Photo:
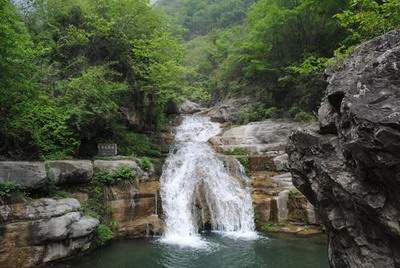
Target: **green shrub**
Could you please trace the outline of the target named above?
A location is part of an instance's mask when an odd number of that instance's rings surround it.
[[[139,158],[138,161],[141,168],[146,171],[150,171],[153,167],[153,164],[150,158],[146,157],[141,157],[143,158]]]
[[[3,181],[5,182],[0,182],[0,199],[12,197],[10,196],[15,193],[20,193],[21,189],[19,185],[18,186],[15,182],[9,181]]]
[[[302,196],[302,194],[298,189],[294,188],[290,190],[289,195],[289,196],[294,198]]]
[[[275,118],[279,117],[279,112],[277,108],[275,107],[269,107],[271,108],[264,109],[263,113],[263,117],[265,117],[262,119],[268,119]]]
[[[114,234],[110,227],[104,224],[99,224],[96,231],[97,242],[99,245],[103,245],[105,244],[112,239],[113,239],[114,235]]]
[[[299,108],[300,107],[294,106],[290,108],[289,111],[289,115],[291,118],[295,118],[296,114],[300,113],[301,112],[303,111]]]
[[[266,223],[261,226],[261,230],[265,232],[277,232],[279,231],[281,226],[278,224],[270,223]]]
[[[121,181],[133,181],[135,178],[135,171],[131,168],[127,166],[121,166],[121,167],[114,171],[101,170],[97,172],[94,178],[94,181],[106,185],[112,185],[117,183]]]
[[[258,102],[251,106],[251,108],[246,111],[245,111],[240,114],[240,118],[239,120],[241,124],[246,124],[250,122],[261,121],[267,119],[278,118],[280,115],[280,111],[275,107],[267,107],[265,104]]]
[[[297,113],[295,116],[294,120],[298,122],[310,122],[315,121],[315,117],[312,114],[308,113],[302,111],[302,112]]]
[[[133,132],[130,130],[123,128],[118,130],[115,138],[118,142],[118,149],[120,154],[128,156],[128,155],[145,156],[157,157],[161,156],[161,153],[159,147],[153,143],[152,139],[146,135],[138,133]]]
[[[246,150],[242,148],[235,148],[231,150],[225,152],[225,154],[230,155],[248,155],[248,154],[247,150]]]

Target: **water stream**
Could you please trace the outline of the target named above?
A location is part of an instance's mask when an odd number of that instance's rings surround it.
[[[175,143],[166,162],[161,179],[161,194],[166,227],[161,241],[170,244],[177,244],[182,246],[199,247],[205,246],[206,242],[199,235],[200,224],[206,222],[212,226],[210,230],[234,237],[253,239],[257,237],[255,230],[249,179],[245,175],[243,169],[235,159],[237,167],[234,172],[228,169],[222,157],[215,153],[207,141],[221,131],[219,123],[211,122],[208,117],[194,116],[186,116],[176,131]],[[199,199],[201,204],[199,210]]]

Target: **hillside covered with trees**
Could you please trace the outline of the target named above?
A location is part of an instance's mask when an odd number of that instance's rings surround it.
[[[186,41],[186,65],[196,71],[190,82],[206,89],[213,97],[214,101],[233,95],[252,96],[253,108],[243,115],[242,122],[253,121],[271,117],[291,117],[300,120],[312,120],[321,100],[325,87],[324,69],[345,58],[358,44],[381,34],[400,27],[400,2],[393,0],[380,1],[368,0],[225,0],[218,1],[207,0],[160,0],[157,5],[171,16]]]
[[[150,154],[155,152],[148,137],[140,133],[159,129],[165,119],[164,108],[169,101],[176,101],[188,92],[193,92],[186,81],[186,69],[182,64],[183,60],[182,43],[171,35],[168,24],[164,16],[153,10],[146,0],[70,0],[66,1],[48,0],[18,1],[17,8],[10,0],[1,0],[0,11],[0,58],[0,154],[8,158],[20,159],[27,158],[65,158],[83,155],[92,155],[98,142],[117,141],[123,154]],[[128,130],[126,110],[132,112],[137,122]]]
[[[98,142],[117,142],[123,155],[157,155],[157,149],[148,133],[160,130],[167,121],[166,107],[185,98],[214,103],[228,96],[250,96],[253,104],[251,109],[243,113],[241,121],[246,122],[275,117],[288,117],[303,121],[312,120],[320,102],[325,86],[324,69],[342,59],[359,44],[364,41],[400,26],[400,2],[396,0],[182,0],[160,0],[153,5],[146,0],[30,0],[20,1],[0,0],[0,159],[49,159],[93,156]]]

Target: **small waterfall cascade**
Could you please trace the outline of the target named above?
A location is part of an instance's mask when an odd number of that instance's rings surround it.
[[[164,234],[161,241],[168,243],[194,247],[198,246],[204,243],[199,234],[199,227],[198,215],[207,212],[212,231],[216,231],[234,237],[253,239],[257,237],[255,232],[254,219],[249,179],[245,175],[243,167],[235,160],[240,171],[233,175],[227,168],[222,158],[214,152],[207,140],[221,132],[220,125],[211,121],[206,117],[192,115],[185,116],[182,123],[176,130],[175,143],[164,166],[161,178],[161,195],[166,227]],[[200,213],[196,203],[200,195],[206,207]]]

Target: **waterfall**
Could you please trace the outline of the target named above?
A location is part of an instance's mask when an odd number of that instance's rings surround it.
[[[218,123],[211,122],[209,118],[194,115],[184,117],[182,124],[176,130],[175,143],[164,166],[161,178],[161,195],[166,227],[162,240],[163,242],[188,246],[198,246],[204,243],[199,234],[198,215],[204,214],[204,209],[207,209],[212,230],[235,237],[255,238],[254,216],[250,190],[250,183],[238,161],[236,161],[240,171],[233,175],[225,166],[220,156],[216,154],[208,143],[210,138],[220,133],[221,129]],[[196,199],[200,194],[205,203],[202,213],[198,213],[196,205]]]

